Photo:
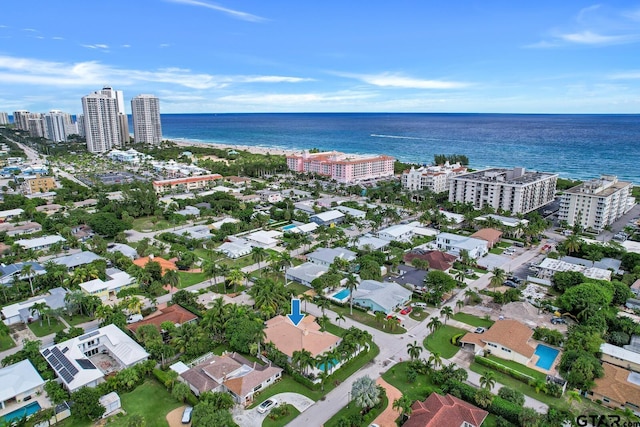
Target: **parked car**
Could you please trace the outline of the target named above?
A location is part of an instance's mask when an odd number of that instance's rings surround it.
[[[520,284],[522,281],[523,280],[515,276],[509,276],[508,279],[509,280],[517,284]]]
[[[267,412],[277,405],[277,400],[272,398],[266,400],[259,405],[257,409],[259,413],[263,414]]]
[[[504,282],[503,285],[506,286],[514,288],[517,288],[518,286],[518,284],[510,280],[508,280]]]
[[[192,414],[193,408],[192,406],[186,406],[184,410],[182,415],[182,419],[181,420],[182,424],[189,424],[191,421]]]
[[[404,322],[404,318],[401,317],[397,315],[392,313],[387,316],[387,319],[394,319],[400,323]]]
[[[143,318],[144,317],[140,314],[132,314],[127,317],[126,323],[129,324],[137,322],[142,320]]]
[[[427,304],[423,302],[415,302],[410,305],[415,308],[420,308],[425,309],[427,308]]]
[[[487,330],[483,327],[478,327],[474,330],[474,334],[475,333],[481,334],[485,332]]]
[[[551,319],[551,323],[554,324],[567,324],[566,319],[561,317],[554,317]]]
[[[412,307],[408,306],[401,310],[400,314],[405,315],[406,315],[412,312]]]

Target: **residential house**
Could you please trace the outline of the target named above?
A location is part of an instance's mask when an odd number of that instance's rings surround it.
[[[498,244],[501,238],[503,233],[499,230],[492,228],[483,228],[473,233],[470,237],[477,239],[485,240],[489,249],[493,248],[494,246]]]
[[[601,269],[606,270],[611,270],[615,274],[622,274],[621,267],[622,262],[618,259],[610,258],[605,257],[597,261],[593,261],[581,258],[569,256],[566,256],[559,258],[562,261],[574,264],[581,265],[585,267],[592,267]]]
[[[328,267],[334,262],[336,258],[342,259],[348,262],[354,261],[357,255],[356,253],[345,248],[337,247],[339,248],[319,248],[314,251],[306,256],[308,261],[315,264]]]
[[[228,257],[232,259],[236,259],[243,256],[250,254],[253,248],[242,239],[237,239],[239,240],[226,242],[219,246],[216,250],[222,253]]]
[[[174,231],[172,234],[179,236],[185,236],[191,239],[199,240],[203,240],[210,239],[212,236],[210,229],[208,225],[197,225],[195,226],[189,227]]]
[[[104,381],[107,375],[135,365],[148,359],[149,354],[137,343],[115,325],[110,324],[99,329],[40,350],[40,352],[55,372],[62,384],[69,392],[73,392],[83,387],[94,387]]]
[[[412,295],[412,291],[405,288],[399,284],[387,282],[380,282],[373,280],[362,280],[353,294],[353,300],[354,304],[367,308],[372,311],[381,311],[388,314],[399,308],[403,307],[409,303]]]
[[[65,298],[68,290],[58,287],[49,290],[48,295],[34,297],[22,302],[16,303],[3,307],[1,311],[3,320],[6,325],[11,325],[21,323],[28,323],[36,320],[40,318],[40,312],[32,310],[32,306],[38,303],[43,303],[52,309],[60,309],[66,307]]]
[[[108,268],[106,271],[106,281],[99,278],[79,284],[79,286],[83,292],[89,295],[93,295],[98,297],[104,301],[112,297],[115,297],[121,290],[133,287],[138,286],[138,282],[131,276],[127,273],[116,268]]]
[[[603,363],[604,376],[595,380],[595,385],[590,391],[585,394],[587,398],[594,401],[598,401],[603,405],[615,409],[619,408],[622,410],[629,409],[633,411],[636,415],[640,415],[640,374],[622,368],[608,363]]]
[[[508,320],[506,319],[497,321],[485,332],[481,334],[473,333],[467,333],[460,340],[461,345],[477,354],[481,349],[505,360],[512,360],[527,366],[534,356],[535,349],[532,342],[533,330],[527,326],[515,320]]]
[[[399,265],[398,268],[399,276],[388,279],[395,283],[408,286],[412,289],[416,290],[423,292],[425,285],[424,281],[428,273],[428,271],[420,269],[407,265]]]
[[[365,211],[345,206],[337,206],[335,209],[353,218],[358,219],[365,219],[366,215]]]
[[[278,350],[287,355],[290,362],[295,351],[306,350],[310,352],[312,357],[316,357],[337,347],[341,343],[341,338],[327,331],[320,331],[320,325],[315,322],[315,317],[311,315],[306,315],[296,327],[286,316],[278,315],[267,321],[265,331],[265,342],[272,342]]]
[[[466,250],[470,257],[474,259],[477,259],[487,254],[488,252],[487,242],[484,240],[448,233],[441,233],[436,236],[435,246],[437,249],[445,251],[456,256],[460,256],[460,251]]]
[[[390,241],[371,236],[370,234],[366,234],[363,236],[358,238],[358,239],[355,243],[356,249],[361,250],[368,249],[372,251],[384,250],[390,243]]]
[[[337,210],[332,210],[310,215],[309,220],[316,223],[321,226],[329,226],[333,224],[339,224],[343,222],[345,218],[345,214]]]
[[[120,243],[110,243],[107,248],[107,252],[112,253],[119,252],[125,256],[133,260],[138,258],[139,256],[136,250],[132,247],[128,245]]]
[[[640,297],[640,279],[637,279],[631,286],[630,288],[634,295],[638,297],[639,295]]]
[[[26,250],[32,250],[37,251],[42,250],[46,250],[55,244],[64,242],[67,240],[62,237],[58,235],[51,235],[30,239],[23,239],[15,241],[14,243],[22,247]]]
[[[262,190],[257,192],[260,196],[260,201],[263,203],[268,203],[272,204],[280,202],[283,200],[282,196],[283,195],[279,192],[268,190]]]
[[[140,327],[146,325],[154,325],[158,331],[161,331],[161,324],[164,322],[170,322],[178,327],[184,324],[197,321],[198,316],[185,309],[178,304],[174,304],[163,308],[160,308],[140,321],[127,325],[127,329],[135,334]]]
[[[405,242],[410,242],[414,235],[414,227],[407,224],[397,224],[383,229],[378,232],[378,237],[383,240]]]
[[[91,227],[87,225],[80,225],[75,227],[71,228],[72,235],[80,242],[85,242],[94,236],[95,234]]]
[[[228,176],[224,178],[225,180],[226,181],[231,183],[237,187],[243,187],[251,183],[251,179],[249,178],[234,176]]]
[[[254,396],[276,382],[282,375],[283,369],[270,364],[262,365],[256,362],[251,362],[236,353],[228,353],[221,356],[215,356],[185,371],[179,373],[180,380],[186,383],[197,396],[205,392],[229,392],[233,397],[235,402],[246,406],[252,403]]]
[[[280,241],[276,239],[278,239],[282,236],[281,232],[274,230],[264,231],[266,230],[260,230],[243,236],[247,243],[253,247],[261,247],[265,249],[270,249],[276,247]]]
[[[18,209],[4,210],[6,211],[0,211],[0,222],[5,222],[10,220],[23,214],[24,210],[20,208],[16,208]]]
[[[314,207],[315,203],[314,203],[310,201],[301,201],[303,202],[298,202],[294,203],[294,211],[298,211],[303,212],[310,215],[314,215],[316,213]],[[319,224],[322,225],[324,224]]]
[[[433,391],[424,402],[416,401],[411,408],[412,410],[410,418],[403,424],[403,427],[477,427],[481,426],[488,414],[488,412],[458,398],[449,394],[443,396]]]
[[[8,236],[12,237],[20,235],[37,233],[42,231],[42,227],[38,222],[10,223],[6,222],[4,223],[0,223],[0,232],[5,232]]]
[[[628,370],[640,373],[640,354],[630,350],[607,343],[603,343],[600,348],[601,356],[601,361],[612,364]]]
[[[510,217],[502,216],[494,214],[488,214],[486,215],[478,216],[473,221],[480,224],[485,222],[489,223],[493,222],[499,225],[504,231],[508,236],[515,237],[520,237],[523,233],[523,229],[529,224],[529,220]]]
[[[297,282],[310,287],[312,286],[311,282],[329,271],[327,266],[315,264],[310,262],[307,262],[300,265],[287,269],[286,274],[286,280]]]
[[[162,271],[163,276],[167,271],[172,270],[178,270],[178,268],[174,262],[165,259],[161,257],[157,257],[153,255],[150,255],[146,257],[139,258],[133,261],[133,264],[143,268],[150,262],[155,262],[161,265]]]
[[[223,218],[222,220],[215,222],[209,225],[213,230],[219,230],[223,224],[228,223],[238,223],[241,221],[237,219],[229,217],[228,217],[227,218]]]
[[[445,217],[447,219],[449,228],[458,228],[463,224],[464,220],[465,220],[464,215],[451,212],[442,210],[438,212]]]
[[[288,228],[284,231],[295,233],[308,234],[313,232],[319,227],[317,223],[311,222],[309,223],[297,225],[294,227]]]
[[[36,262],[31,261],[22,262],[8,265],[0,265],[0,284],[5,285],[11,285],[13,282],[16,276],[23,280],[28,279],[26,275],[22,274],[22,270],[26,264],[31,266],[33,276],[41,275],[46,273],[45,268],[40,264]]]
[[[552,277],[557,272],[573,271],[582,273],[585,277],[600,280],[611,280],[612,271],[594,267],[587,267],[583,265],[567,262],[557,259],[549,258],[545,258],[541,263],[537,265],[538,271],[537,275],[539,278],[548,279]]]
[[[200,215],[200,209],[194,206],[185,206],[185,208],[184,209],[175,211],[175,215],[176,214],[184,216],[190,216],[199,217]]]
[[[38,372],[30,361],[26,359],[11,365],[9,365],[0,369],[0,383],[2,386],[0,389],[0,411],[7,409],[7,406],[34,399],[43,392],[44,381]],[[0,412],[0,416],[5,415]]]
[[[65,266],[67,270],[71,271],[80,266],[83,266],[95,261],[105,259],[100,256],[92,252],[88,251],[85,251],[73,254],[65,256],[51,259],[52,262],[59,265]]]
[[[36,207],[36,211],[46,213],[47,215],[51,215],[56,213],[64,209],[64,206],[57,204],[53,203],[49,203],[49,204],[38,206]]]
[[[415,249],[404,255],[403,259],[407,264],[418,258],[427,262],[430,270],[448,271],[453,265],[457,258],[456,256],[444,252],[431,250],[426,251],[422,249]]]

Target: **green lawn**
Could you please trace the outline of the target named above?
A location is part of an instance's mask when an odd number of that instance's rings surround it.
[[[507,248],[512,246],[512,243],[510,242],[500,241],[496,246],[503,248]]]
[[[350,402],[328,420],[324,425],[324,427],[337,427],[341,424],[338,423],[342,417],[350,418],[348,417],[359,414],[361,412],[362,408],[357,405],[353,402]],[[367,425],[374,420],[385,410],[389,403],[388,399],[385,395],[379,405],[370,411],[367,415],[368,422]]]
[[[40,324],[40,319],[37,320],[29,324],[28,326],[34,334],[38,337],[42,337],[59,332],[65,329],[66,327],[63,323],[56,319],[51,318],[50,323],[50,327],[46,319],[42,321],[42,327]]]
[[[413,308],[415,309],[410,313],[409,317],[415,320],[420,322],[427,318],[429,316],[429,312],[423,309],[417,309]]]
[[[72,316],[65,314],[61,316],[64,320],[72,326],[76,326],[80,324],[88,322],[93,320],[94,318],[85,315],[75,314]]]
[[[460,334],[464,334],[466,331],[446,324],[425,338],[424,345],[430,352],[438,352],[442,358],[446,358],[448,359],[454,356],[461,347],[451,344],[451,338],[455,335]]]
[[[289,282],[288,286],[287,284],[287,289],[291,290],[296,296],[303,294],[305,292],[310,290],[311,288],[296,282]]]
[[[300,413],[293,405],[289,404],[284,404],[289,407],[289,415],[282,418],[276,420],[272,420],[268,415],[263,422],[262,427],[282,427],[286,425],[299,415]]]
[[[137,218],[133,220],[132,227],[134,230],[142,232],[147,231],[156,231],[168,229],[178,226],[187,222],[183,220],[175,224],[166,220],[162,217],[149,216],[147,217],[143,217]]]
[[[366,312],[361,311],[356,309],[353,310],[353,315],[349,314],[351,309],[347,306],[343,307],[333,304],[331,304],[329,308],[333,311],[338,314],[342,314],[345,318],[348,317],[358,322],[386,333],[397,334],[402,334],[406,333],[406,329],[398,325],[392,330],[384,329],[384,325],[377,322],[375,317]]]
[[[498,247],[494,247],[488,251],[491,252],[489,253],[501,255],[504,251],[504,248]]]
[[[8,334],[6,335],[0,335],[0,351],[4,351],[14,347],[16,345],[12,338]]]
[[[543,380],[546,380],[546,374],[536,370],[523,365],[514,361],[506,360],[500,358],[490,354],[487,358],[497,363],[501,364],[526,375]]]
[[[169,427],[165,417],[172,410],[182,405],[171,396],[165,387],[154,380],[148,380],[131,392],[120,395],[123,408],[127,415],[119,415],[109,419],[108,425],[114,427],[126,427],[128,424],[129,415],[138,414],[142,416],[146,422],[145,427]],[[89,421],[77,420],[73,416],[59,424],[62,427],[88,427],[94,424]]]
[[[220,258],[215,262],[218,264],[223,264],[227,266],[231,269],[236,268],[240,269],[257,263],[252,259],[252,255],[250,254],[236,259],[227,258],[227,257]],[[267,265],[266,260],[260,263],[260,267],[263,268]]]
[[[493,325],[494,321],[485,319],[480,317],[465,313],[459,312],[454,314],[451,318],[460,322],[476,327],[483,327],[488,328]]]
[[[407,382],[407,368],[409,364],[408,362],[402,362],[396,364],[381,376],[385,381],[400,390],[403,394],[407,396],[413,401],[419,400],[422,401],[432,392],[438,389],[435,385],[431,383],[426,375],[418,375],[416,381],[412,383]]]
[[[177,271],[180,278],[179,288],[183,288],[187,287],[206,281],[208,278],[204,272],[196,273],[192,273],[181,271]]]

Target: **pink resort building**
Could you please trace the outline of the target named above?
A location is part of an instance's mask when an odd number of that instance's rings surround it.
[[[295,172],[310,173],[315,173],[329,177],[341,183],[350,184],[371,179],[387,177],[394,175],[394,158],[386,155],[359,155],[347,154],[334,151],[330,152],[310,153],[306,151],[300,154],[287,155],[287,165],[290,170]]]

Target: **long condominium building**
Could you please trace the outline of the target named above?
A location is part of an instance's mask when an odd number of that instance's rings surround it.
[[[497,210],[509,211],[513,214],[530,212],[553,201],[555,193],[558,174],[527,171],[523,168],[504,169],[498,168],[493,168],[460,175],[452,178],[449,193],[449,202],[472,203],[477,210],[489,206]]]
[[[299,155],[296,154],[287,156],[287,165],[290,171],[309,173],[314,173],[329,177],[341,183],[352,184],[360,181],[378,178],[393,176],[395,159],[391,156],[383,155],[367,156],[347,154],[334,151],[330,152],[310,153],[307,151]]]
[[[146,95],[142,94],[135,97],[131,100],[133,124],[134,130],[134,141],[137,143],[145,143],[155,145],[159,145],[162,140],[162,134],[159,103],[159,99],[152,95]]]
[[[101,153],[109,151],[115,146],[120,146],[118,119],[118,112],[117,99],[108,94],[104,94],[98,91],[84,97],[82,99],[85,133],[88,151],[92,153]]]
[[[608,175],[602,175],[599,179],[595,179],[585,182],[565,191],[561,197],[558,217],[559,221],[565,221],[571,226],[578,224],[583,228],[598,231],[613,223],[632,208],[635,203],[635,199],[631,197],[632,183],[619,181],[616,176]]]
[[[8,112],[0,112],[0,125],[6,125],[10,124]]]
[[[448,161],[443,165],[422,166],[417,169],[413,167],[403,172],[401,181],[404,188],[415,191],[426,190],[437,193],[448,191],[451,177],[467,172],[467,168],[457,163],[451,165]]]
[[[185,192],[196,191],[208,187],[214,187],[217,181],[223,178],[220,174],[210,174],[208,175],[204,175],[191,177],[163,180],[153,181],[153,186],[156,194],[160,194],[174,191]]]
[[[19,110],[13,112],[13,119],[15,128],[20,130],[29,131],[29,121],[31,117],[31,113],[26,110]]]
[[[73,122],[71,114],[56,110],[53,110],[48,113],[44,114],[44,128],[45,138],[58,142],[67,141],[67,136],[73,134],[77,134],[77,126]]]

